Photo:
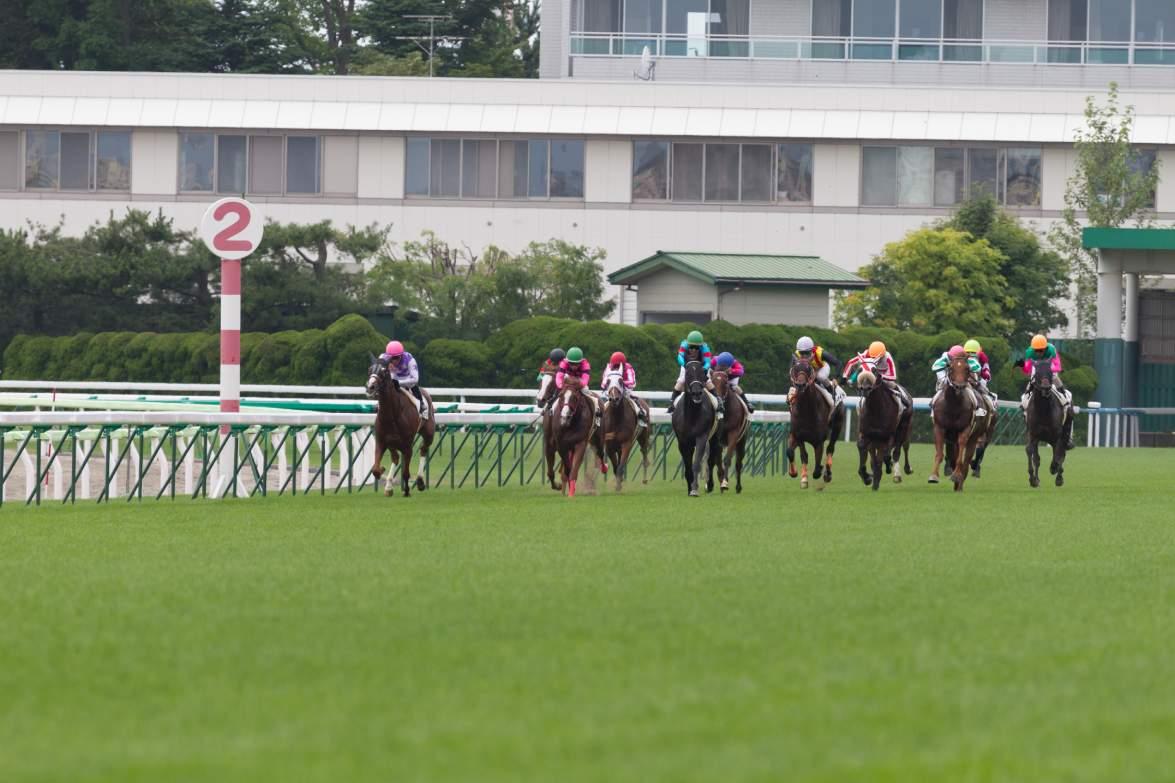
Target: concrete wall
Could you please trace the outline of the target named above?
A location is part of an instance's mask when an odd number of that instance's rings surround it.
[[[991,40],[1033,40],[1039,41],[1047,39],[1047,7],[1046,0],[985,0],[984,37]],[[1125,12],[1129,15],[1130,9],[1126,8]]]
[[[641,280],[638,285],[638,323],[644,319],[639,314],[661,312],[695,312],[717,314],[717,289],[711,285],[674,270],[664,269]]]
[[[547,0],[542,4],[541,21],[542,37],[540,51],[539,74],[542,79],[554,79],[567,76],[569,32],[572,0]]]
[[[632,142],[627,140],[588,140],[585,145],[585,201],[592,203],[631,203]]]
[[[752,36],[811,36],[811,0],[752,0],[751,5],[750,32]]]
[[[136,195],[175,195],[178,185],[178,135],[173,131],[135,130],[132,135],[131,154],[131,192]]]
[[[860,199],[861,158],[861,148],[859,144],[816,144],[813,149],[813,202],[815,206],[858,206]]]
[[[358,155],[358,187],[357,194],[359,198],[386,199],[401,199],[404,195],[405,161],[405,141],[403,137],[393,136],[361,136],[359,140]]]
[[[778,323],[800,326],[814,326],[827,328],[829,324],[829,296],[827,290],[822,288],[768,288],[748,287],[738,291],[722,292],[719,297],[719,318],[735,324],[760,323]]]

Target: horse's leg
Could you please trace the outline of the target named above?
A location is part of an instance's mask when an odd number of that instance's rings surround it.
[[[709,438],[705,435],[701,435],[696,438],[694,448],[694,473],[695,489],[701,477],[705,463],[709,456]],[[712,481],[710,488],[712,490]]]
[[[716,468],[720,469],[721,450],[718,444],[721,433],[716,433],[713,437],[707,441],[706,454],[706,467],[707,479],[706,492],[711,494],[714,489],[715,484],[714,477],[714,472]]]
[[[721,491],[724,492],[729,489],[729,477],[731,464],[735,457],[739,442],[736,434],[732,433],[731,437],[727,442],[723,452],[720,476],[721,480]]]
[[[735,471],[736,469],[736,495],[742,492],[741,476],[746,446],[746,439],[745,437],[737,443],[736,450]]]
[[[648,474],[649,460],[648,453],[650,436],[649,431],[650,428],[648,426],[639,428],[640,435],[638,439],[638,443],[640,448],[642,461],[641,465],[642,469],[642,484],[648,484]]]
[[[863,435],[858,438],[859,464],[859,469],[858,473],[865,486],[869,486],[872,481],[872,475],[866,471],[866,462],[869,457],[868,449],[865,438]]]
[[[385,482],[385,496],[390,497],[394,495],[394,480],[400,467],[399,466],[401,457],[399,449],[389,448],[390,464],[388,473]]]
[[[1034,464],[1034,451],[1037,441],[1030,428],[1025,449],[1027,460],[1028,473],[1030,486],[1034,488],[1039,487],[1039,481]]]
[[[951,479],[954,485],[955,491],[962,491],[965,478],[966,465],[968,456],[967,451],[968,432],[965,430],[959,433],[955,438]]]
[[[693,456],[694,444],[692,440],[679,440],[678,444],[680,457],[681,457],[683,474],[687,484],[687,494],[691,497],[697,497],[697,490],[693,468]]]
[[[371,474],[375,480],[375,488],[378,489],[379,481],[384,471],[382,467],[382,460],[385,449],[385,447],[380,438],[375,437],[375,450],[373,466],[371,470]]]
[[[577,445],[570,453],[570,468],[568,472],[568,497],[574,497],[576,493],[576,489],[579,470],[586,453],[588,445],[586,441]]]
[[[421,444],[419,451],[419,461],[415,486],[418,491],[423,491],[427,490],[428,486],[426,479],[426,469],[429,453],[433,439],[433,432],[429,431],[422,433]]]
[[[1067,453],[1065,442],[1065,436],[1063,430],[1058,439],[1057,445],[1053,449],[1053,455],[1052,462],[1056,466],[1055,475],[1055,486],[1060,487],[1064,485],[1064,464]]]
[[[944,457],[945,439],[945,433],[941,427],[936,424],[934,426],[935,451],[932,471],[928,479],[928,483],[936,484],[939,483],[939,479],[940,468]]]
[[[798,440],[793,431],[789,432],[788,442],[786,450],[786,456],[788,463],[788,476],[794,478],[798,475],[795,463],[795,453]]]
[[[615,473],[616,489],[619,492],[622,488],[622,481],[627,478],[627,465],[634,443],[635,442],[631,439],[625,441],[618,453],[613,465]]]
[[[410,461],[412,452],[411,441],[407,445],[401,448],[401,458],[400,471],[401,487],[404,497],[410,497],[410,479],[409,475],[410,469]]]
[[[889,452],[889,445],[888,442],[884,444],[876,444],[871,448],[872,466],[872,479],[871,484],[874,491],[879,489],[882,473],[883,465],[883,461],[888,458]]]
[[[805,489],[809,486],[808,475],[808,457],[807,444],[805,440],[801,439],[798,444],[801,458],[800,481],[800,488]]]

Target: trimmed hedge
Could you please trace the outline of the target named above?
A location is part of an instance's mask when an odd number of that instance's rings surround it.
[[[552,347],[581,347],[591,363],[595,382],[612,351],[622,350],[637,369],[640,389],[670,389],[677,376],[676,349],[693,324],[627,326],[602,321],[586,322],[547,317],[513,321],[484,342],[437,338],[420,349],[406,342],[421,364],[422,382],[431,387],[503,386],[533,388],[538,367]],[[219,370],[219,335],[214,334],[101,333],[58,338],[17,336],[4,354],[6,377],[29,379],[188,382],[216,382]],[[808,334],[843,362],[877,338],[885,341],[898,362],[900,379],[917,397],[933,394],[934,376],[929,367],[949,345],[963,342],[967,336],[957,330],[929,336],[899,330],[853,327],[839,333],[816,328],[755,324],[740,326],[717,320],[702,329],[714,352],[731,351],[747,368],[746,388],[751,391],[780,394],[787,389],[791,349],[802,334]],[[242,334],[242,380],[247,383],[317,385],[356,385],[362,382],[371,355],[380,353],[387,340],[359,315],[347,315],[324,330]],[[1004,400],[1017,398],[1024,384],[1023,375],[1010,362],[1023,354],[1023,346],[1010,346],[1003,337],[979,337],[993,365],[993,387]],[[1065,381],[1079,403],[1086,403],[1096,387],[1096,373],[1073,355],[1065,353]]]

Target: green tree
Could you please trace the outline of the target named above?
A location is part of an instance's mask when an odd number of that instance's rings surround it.
[[[1005,313],[1013,322],[1013,337],[1018,340],[1026,339],[1031,334],[1067,324],[1067,318],[1057,303],[1066,297],[1069,285],[1068,266],[1060,256],[1042,247],[1035,232],[1021,224],[1017,218],[1000,209],[993,196],[986,193],[978,193],[961,205],[954,215],[942,225],[985,240],[1004,256],[999,271],[1007,283],[1007,293],[1012,302]]]
[[[871,287],[846,295],[836,305],[836,321],[841,325],[858,324],[926,332],[941,332],[954,328],[968,334],[1007,333],[1014,327],[1008,312],[1014,304],[1000,270],[1004,256],[984,239],[977,240],[969,234],[950,228],[916,230],[900,241],[888,244],[875,260],[861,269],[860,274],[871,281]]]
[[[1085,226],[1116,227],[1126,225],[1145,227],[1152,224],[1155,194],[1159,173],[1158,159],[1138,154],[1130,142],[1134,118],[1134,107],[1119,105],[1118,85],[1112,82],[1104,105],[1097,104],[1093,96],[1086,97],[1085,126],[1077,130],[1074,145],[1077,168],[1067,184],[1062,219],[1054,225],[1049,237],[1067,261],[1075,283],[1079,332],[1091,336],[1096,320],[1097,259],[1094,254],[1083,248],[1081,233]]]

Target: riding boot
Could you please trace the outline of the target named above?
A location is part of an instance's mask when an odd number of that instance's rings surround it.
[[[418,386],[413,386],[411,390],[412,395],[417,399],[419,407],[419,413],[422,419],[428,418],[428,409],[421,392]]]
[[[738,389],[738,393],[740,396],[747,409],[748,413],[754,413],[755,409],[747,396],[741,389]]]
[[[666,412],[672,414],[674,410],[675,405],[682,392],[674,391],[672,394],[671,399],[666,409]]]
[[[1063,434],[1065,441],[1065,447],[1066,451],[1075,449],[1075,443],[1073,439],[1072,430],[1073,432],[1074,418],[1073,412],[1071,409],[1067,412],[1067,416],[1063,430]]]

